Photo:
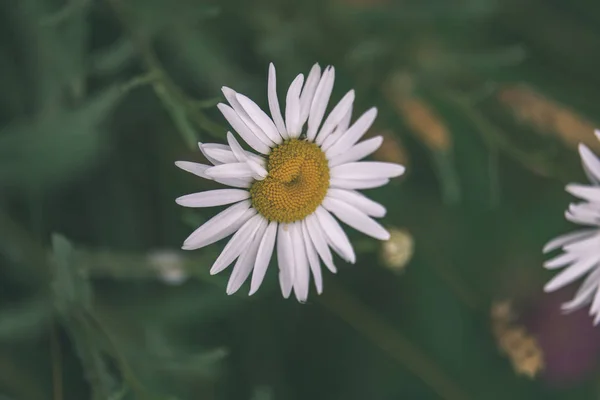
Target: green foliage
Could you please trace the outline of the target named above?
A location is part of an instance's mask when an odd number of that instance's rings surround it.
[[[392,0],[261,1],[137,0],[7,0],[0,7],[0,400],[249,399],[253,400],[336,399],[586,399],[599,397],[597,355],[570,380],[543,372],[532,379],[517,374],[499,347],[489,311],[496,300],[511,299],[520,318],[514,324],[527,328],[528,316],[545,317],[539,310],[550,298],[541,289],[550,274],[543,270],[541,249],[545,241],[569,229],[562,214],[571,198],[563,192],[564,183],[584,180],[576,149],[581,140],[600,153],[591,129],[599,119],[600,5],[592,1]],[[415,255],[402,270],[388,268],[379,243],[347,228],[359,261],[352,267],[337,259],[338,275],[325,274],[324,295],[310,294],[308,305],[281,299],[274,263],[258,293],[248,298],[246,285],[235,296],[226,296],[227,272],[212,277],[208,272],[223,243],[192,252],[178,250],[186,236],[215,213],[213,209],[181,209],[173,200],[180,195],[217,187],[216,183],[189,176],[172,165],[176,160],[201,161],[197,141],[223,143],[229,126],[214,106],[224,100],[220,90],[225,85],[251,97],[265,110],[268,62],[277,65],[279,99],[284,100],[286,87],[298,72],[306,73],[314,62],[337,67],[333,103],[351,88],[356,89],[355,116],[375,104],[380,112],[371,134],[385,134],[384,146],[375,158],[407,163],[407,177],[367,193],[388,208],[383,225],[407,229],[415,243]],[[586,337],[565,318],[552,320],[552,333],[569,332],[544,353],[569,352]]]

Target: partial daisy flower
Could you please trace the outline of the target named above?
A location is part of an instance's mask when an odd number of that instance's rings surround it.
[[[180,197],[176,203],[188,207],[208,207],[233,204],[203,224],[184,241],[183,250],[199,249],[234,234],[210,269],[211,274],[219,273],[235,262],[226,290],[228,295],[235,293],[252,273],[250,295],[255,293],[262,282],[273,253],[276,247],[280,284],[283,296],[287,299],[293,290],[297,299],[302,302],[307,300],[311,274],[318,294],[323,290],[320,261],[332,272],[337,272],[330,248],[347,262],[355,263],[354,249],[335,217],[354,228],[379,240],[389,240],[390,234],[371,217],[383,217],[387,209],[356,191],[384,186],[392,178],[403,174],[404,166],[387,162],[359,161],[379,148],[383,140],[381,136],[358,142],[374,121],[378,110],[372,107],[351,124],[354,91],[350,90],[324,119],[333,87],[335,72],[333,67],[327,67],[322,73],[318,63],[313,66],[306,79],[299,73],[287,90],[285,112],[281,113],[276,88],[276,71],[271,63],[268,78],[268,103],[271,117],[249,98],[224,86],[222,90],[229,104],[218,104],[219,109],[235,131],[254,152],[245,151],[232,133],[227,133],[227,144],[200,144],[200,150],[213,166],[183,161],[175,162],[178,167],[203,178],[212,180],[234,188],[212,190]]]
[[[546,269],[564,269],[545,285],[544,290],[548,292],[552,292],[567,285],[588,274],[572,300],[562,305],[562,311],[571,312],[591,303],[589,314],[594,316],[594,326],[600,321],[600,269],[600,161],[585,144],[579,144],[579,150],[584,170],[590,181],[590,185],[576,184],[570,184],[565,187],[567,191],[583,200],[582,202],[571,204],[565,214],[569,221],[589,227],[578,231],[561,236],[549,242],[542,250],[547,253],[561,248],[562,253],[544,264]],[[596,137],[600,140],[600,130],[595,130]]]

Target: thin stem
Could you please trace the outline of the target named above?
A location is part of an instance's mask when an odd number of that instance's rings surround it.
[[[53,393],[53,400],[63,400],[63,383],[62,362],[61,349],[59,340],[58,335],[58,329],[56,323],[53,321],[51,325],[51,347],[52,369]]]
[[[135,77],[121,85],[119,89],[122,94],[124,94],[138,87],[150,84],[154,84],[157,81],[158,77],[155,73],[150,72],[145,74]]]
[[[418,377],[443,399],[454,400],[463,400],[469,398],[441,369],[407,338],[393,328],[357,299],[340,287],[329,281],[327,290],[318,300],[323,306],[346,322]]]
[[[120,0],[107,0],[120,22],[128,32],[149,74],[159,78],[152,82],[155,92],[173,119],[189,146],[195,147],[197,141],[195,132],[185,120],[189,118],[200,128],[215,137],[223,138],[225,130],[222,126],[212,121],[201,112],[198,104],[202,104],[186,95],[166,73],[147,38],[137,32],[130,24],[123,6]]]
[[[488,147],[496,147],[502,150],[511,157],[533,172],[547,177],[554,176],[556,172],[549,163],[538,160],[534,160],[531,154],[515,146],[500,129],[489,121],[471,105],[467,98],[459,93],[455,93],[450,91],[439,91],[435,93],[446,102],[456,107],[474,124],[478,131],[482,136]]]

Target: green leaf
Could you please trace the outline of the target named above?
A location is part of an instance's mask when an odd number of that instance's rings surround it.
[[[0,312],[0,341],[22,340],[25,338],[40,334],[47,325],[52,314],[52,308],[45,299],[34,299],[9,309]]]
[[[52,234],[52,240],[53,258],[55,270],[55,274],[53,284],[54,297],[56,306],[59,312],[65,315],[69,315],[73,309],[81,309],[90,310],[92,294],[85,270],[76,270],[73,261],[74,250],[70,242],[65,238],[58,234]]]
[[[106,48],[97,51],[96,53],[92,54],[91,67],[93,73],[100,75],[106,75],[118,72],[125,68],[129,63],[133,61],[135,54],[135,49],[131,40],[123,38],[121,38]]]
[[[32,187],[48,187],[80,175],[97,162],[102,152],[106,138],[101,125],[121,97],[121,91],[115,86],[102,92],[75,110],[61,111],[44,118],[34,119],[13,124],[0,130],[0,187],[14,187],[18,189],[26,189]]]
[[[55,274],[52,285],[54,296],[54,301],[58,314],[74,345],[83,366],[86,377],[92,388],[92,400],[104,400],[119,392],[117,381],[112,374],[102,347],[105,341],[90,319],[91,312],[92,290],[86,275],[83,270],[77,269],[74,263],[74,249],[70,242],[60,234],[52,234],[52,245]]]
[[[164,371],[167,371],[174,374],[187,374],[195,376],[211,377],[214,376],[218,369],[217,364],[221,362],[229,353],[226,349],[222,348],[213,349],[204,351],[194,354],[189,354],[184,357],[179,357],[169,360],[167,359],[162,361],[159,368]]]
[[[266,386],[260,386],[255,388],[253,394],[251,398],[251,400],[273,400],[274,398],[273,391],[270,387]]]

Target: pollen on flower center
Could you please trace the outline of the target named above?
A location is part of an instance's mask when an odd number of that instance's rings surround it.
[[[314,212],[322,202],[329,186],[329,169],[328,162],[322,150],[314,143],[297,139],[290,139],[273,149],[268,157],[267,168],[268,175],[265,179],[254,183],[250,189],[252,206],[268,220],[283,223],[289,223],[303,219]]]

